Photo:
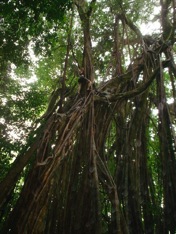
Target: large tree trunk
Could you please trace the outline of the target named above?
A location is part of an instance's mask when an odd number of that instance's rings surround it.
[[[34,234],[38,233],[89,234],[116,233],[120,234],[151,233],[174,233],[176,229],[176,189],[175,184],[176,172],[174,132],[171,127],[172,123],[169,112],[164,88],[163,69],[168,67],[172,75],[176,73],[174,60],[168,44],[163,41],[147,41],[141,34],[134,24],[127,19],[124,13],[115,16],[114,35],[114,47],[115,51],[113,77],[108,81],[101,84],[95,90],[93,86],[95,75],[91,43],[90,26],[90,20],[95,0],[89,4],[85,1],[79,1],[75,0],[82,26],[84,42],[83,57],[83,66],[85,82],[81,84],[81,92],[66,104],[61,96],[61,102],[51,101],[49,108],[41,121],[41,126],[33,133],[37,136],[24,153],[19,156],[6,177],[0,185],[0,205],[6,204],[24,167],[29,163],[27,176],[19,198],[4,225],[2,233]],[[125,72],[122,66],[122,55],[123,49],[120,43],[121,36],[119,32],[120,21],[137,35],[137,39],[143,46],[142,53],[134,59]],[[150,151],[150,134],[151,126],[158,128],[158,138],[161,149],[159,155],[161,162],[160,164]],[[159,123],[157,127],[151,116],[151,108],[154,104],[158,106],[159,114]],[[160,61],[160,56],[163,52],[167,55],[165,61]],[[149,156],[151,164],[157,162],[158,175],[153,165],[149,165]],[[67,53],[65,61],[65,70],[68,62],[69,47]],[[147,49],[153,42],[153,51]],[[154,181],[158,180],[158,188],[154,186]],[[63,71],[64,77],[66,77],[66,71]],[[61,107],[58,112],[58,103]],[[156,94],[152,93],[156,88]]]

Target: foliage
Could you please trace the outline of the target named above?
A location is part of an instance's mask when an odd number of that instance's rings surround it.
[[[53,0],[55,1],[42,1],[34,0],[28,1],[26,0],[22,1],[18,1],[15,0],[11,1],[5,1],[1,2],[0,13],[0,30],[1,34],[0,39],[1,50],[0,51],[1,59],[8,61],[9,60],[14,63],[18,65],[23,61],[29,62],[27,46],[32,39],[35,43],[36,48],[36,52],[41,52],[49,48],[52,43],[52,41],[56,39],[56,28],[58,31],[58,24],[63,20],[65,11],[70,7],[70,1]]]
[[[73,0],[71,10],[68,10],[70,2],[60,1],[10,1],[2,3],[2,8],[4,24],[1,50],[7,58],[0,71],[4,78],[1,84],[1,113],[0,122],[2,134],[0,143],[2,168],[0,178],[1,229],[2,233],[108,233],[176,233],[176,193],[175,128],[176,102],[175,79],[176,74],[174,53],[175,7],[172,1],[106,1],[83,1]],[[9,42],[16,51],[16,44],[20,45],[19,60],[29,59],[24,53],[29,52],[26,46],[30,42],[38,56],[37,61],[26,69],[26,66],[17,61],[18,66],[15,71],[15,78],[10,76],[9,61],[14,62],[16,55],[11,60],[11,54],[5,50],[5,43],[15,32],[11,30],[15,24],[17,28],[17,38]],[[148,35],[139,26],[143,23],[150,23],[155,17],[160,24],[160,29]],[[155,7],[160,7],[161,15],[160,20],[154,13]],[[79,75],[83,76],[83,82],[78,79]],[[31,77],[35,75],[35,80],[31,81]],[[20,44],[20,37],[25,44]],[[9,132],[15,133],[16,139]]]

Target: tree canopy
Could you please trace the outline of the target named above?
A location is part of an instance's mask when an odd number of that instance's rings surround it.
[[[175,55],[176,5],[175,0],[146,1],[96,0],[80,0],[64,1],[13,0],[0,2],[0,147],[1,151],[0,160],[0,233],[54,233],[99,234],[106,233],[131,234],[139,233],[174,234],[176,230],[176,140],[175,132],[176,100],[176,59]]]

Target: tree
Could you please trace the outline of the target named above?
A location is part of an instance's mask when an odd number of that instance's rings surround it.
[[[176,191],[175,130],[174,126],[175,108],[175,83],[176,67],[174,58],[175,28],[176,22],[174,1],[160,1],[161,17],[160,16],[161,32],[150,35],[143,35],[138,26],[152,10],[151,1],[122,2],[118,1],[85,1],[73,0],[71,9],[67,13],[67,18],[57,35],[58,41],[49,40],[52,46],[48,59],[41,61],[38,71],[41,76],[42,66],[48,61],[53,63],[53,70],[57,68],[60,72],[59,82],[52,94],[45,114],[36,121],[36,125],[31,133],[26,147],[17,157],[0,184],[0,202],[2,209],[2,233],[140,233],[176,233]],[[57,1],[45,8],[45,3],[31,2],[39,4],[39,8],[34,4],[30,14],[36,11],[41,15],[45,13],[44,24],[55,28],[57,14],[49,14],[59,2]],[[21,190],[18,199],[11,210],[7,212],[7,207],[12,201],[18,181],[24,175],[24,185]],[[79,90],[76,92],[76,78],[80,73]],[[27,2],[24,7],[25,13],[29,8]],[[173,102],[170,106],[168,100],[172,98]],[[55,60],[60,61],[56,66]],[[136,13],[142,12],[143,16]],[[154,19],[159,19],[157,14]],[[62,46],[63,41],[67,46]],[[154,109],[158,111],[156,116]]]

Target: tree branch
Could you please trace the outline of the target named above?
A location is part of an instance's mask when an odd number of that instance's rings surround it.
[[[110,92],[101,94],[94,99],[96,100],[103,100],[107,101],[114,102],[120,99],[127,99],[134,98],[136,96],[141,94],[147,90],[147,89],[159,73],[160,71],[160,67],[161,66],[157,67],[151,76],[148,80],[148,81],[138,87],[133,90],[122,93],[112,94]],[[162,67],[165,68],[170,64],[170,59],[162,62]],[[108,83],[107,87],[104,88],[107,89],[110,85],[111,87],[111,83]],[[114,78],[113,81],[114,83]],[[118,82],[118,79],[117,80]]]
[[[89,6],[88,12],[87,13],[88,17],[90,17],[92,13],[92,11],[95,5],[96,1],[97,0],[92,0]]]
[[[133,30],[140,39],[142,39],[142,34],[138,27],[128,18],[126,16],[124,13],[123,13],[118,16],[122,19],[121,20],[125,22],[126,24],[127,25]]]

